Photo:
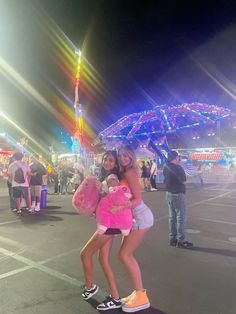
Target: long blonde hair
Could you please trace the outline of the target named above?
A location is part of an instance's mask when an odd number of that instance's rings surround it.
[[[128,155],[131,160],[130,165],[129,164],[128,168],[125,168],[120,165],[120,162],[119,164],[120,168],[120,172],[121,174],[125,173],[126,170],[133,169],[138,172],[137,158],[136,157],[135,152],[131,146],[129,145],[123,145],[118,148],[118,155],[119,157],[119,153],[122,149]],[[119,161],[119,158],[118,159]]]

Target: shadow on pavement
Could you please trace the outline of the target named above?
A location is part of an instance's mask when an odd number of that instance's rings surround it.
[[[45,208],[49,210],[52,209],[60,209],[62,207],[60,206],[48,206]]]
[[[194,247],[188,249],[188,250],[195,251],[204,252],[214,254],[222,255],[231,257],[235,257],[236,259],[236,251],[234,251],[226,249],[209,248],[203,247],[198,247],[194,246]]]
[[[134,313],[145,314],[168,314],[164,312],[159,310],[152,307],[150,307],[150,308],[136,312]],[[121,308],[119,309],[115,309],[107,310],[105,311],[106,313],[117,314],[124,313]],[[97,300],[93,299],[90,299],[85,302],[89,303],[93,308],[94,306],[95,310],[99,303]],[[98,311],[100,313],[104,313],[104,311]]]
[[[32,224],[39,223],[47,221],[52,222],[60,221],[64,220],[60,217],[50,215],[44,214],[46,213],[39,212],[32,214],[23,211],[21,215],[19,217],[21,220],[23,224]]]
[[[78,215],[78,214],[77,212],[61,211],[53,211],[53,214],[59,214],[74,215]],[[51,210],[58,209],[62,208],[59,206],[48,206],[47,205],[46,210]]]

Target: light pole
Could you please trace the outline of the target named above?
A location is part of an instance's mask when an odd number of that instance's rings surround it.
[[[75,52],[77,59],[77,65],[76,74],[75,78],[76,78],[75,84],[74,99],[75,119],[75,128],[74,141],[78,141],[80,145],[80,153],[82,153],[83,139],[83,115],[82,106],[80,102],[79,87],[80,83],[81,67],[81,60],[82,54],[81,50],[76,50]]]

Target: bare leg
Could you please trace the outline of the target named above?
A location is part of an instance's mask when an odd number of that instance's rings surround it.
[[[16,206],[18,212],[20,210],[21,202],[21,197],[17,197],[16,202]]]
[[[38,194],[40,195],[38,195],[36,200],[38,204],[39,203],[40,205],[41,201],[41,193]]]
[[[142,181],[143,189],[147,189],[146,188],[145,178],[142,178]]]
[[[110,240],[111,236],[107,235],[100,235],[95,232],[94,234],[83,248],[80,254],[83,266],[85,281],[86,288],[89,289],[93,286],[93,260],[92,258],[95,253],[104,245]]]
[[[149,228],[145,228],[147,229],[132,230],[130,234],[127,236],[123,238],[123,240],[119,253],[119,258],[125,267],[132,281],[133,286],[135,291],[142,290],[143,290],[143,286],[141,272],[138,263],[134,257],[133,254],[136,249],[140,244]]]
[[[28,195],[28,196],[26,200],[27,206],[30,210],[31,207],[31,197],[29,192]]]
[[[99,260],[102,267],[107,280],[110,291],[112,298],[117,299],[119,298],[119,293],[117,287],[115,276],[112,268],[110,264],[110,255],[111,249],[113,242],[113,238],[110,238],[108,242],[107,241],[105,245],[103,245],[99,252]]]

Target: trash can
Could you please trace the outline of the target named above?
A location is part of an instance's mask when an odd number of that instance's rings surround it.
[[[47,204],[47,198],[48,186],[44,184],[43,186],[42,184],[41,195],[40,208],[42,209],[46,208]]]

